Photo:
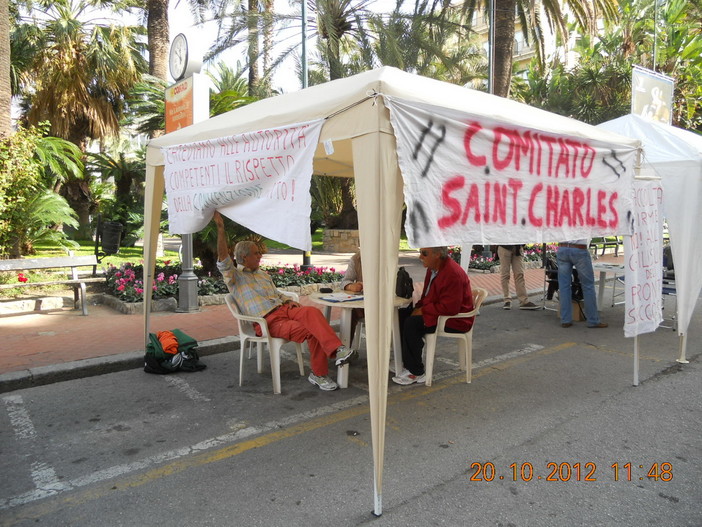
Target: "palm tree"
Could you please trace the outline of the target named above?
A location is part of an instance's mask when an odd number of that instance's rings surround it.
[[[251,103],[257,100],[257,98],[246,95],[248,91],[247,82],[242,76],[242,72],[237,72],[225,63],[220,61],[217,65],[214,71],[207,71],[214,89],[210,93],[210,115],[213,116],[221,114]]]
[[[125,96],[147,68],[135,37],[139,32],[138,28],[106,24],[103,20],[95,19],[92,2],[88,0],[41,0],[36,4],[41,13],[31,12],[29,22],[22,25],[35,27],[36,45],[27,69],[32,84],[23,86],[28,109],[25,118],[32,125],[48,119],[51,124],[51,134],[69,140],[85,152],[90,141],[116,135],[119,131]],[[90,216],[91,196],[88,176],[82,179],[71,178],[58,188],[78,214],[80,228],[78,237],[90,237]],[[18,33],[26,28],[18,27]]]
[[[415,4],[413,12],[405,12],[398,8],[388,14],[374,14],[368,17],[367,29],[361,29],[362,37],[358,44],[357,58],[352,56],[351,60],[356,59],[358,72],[381,64],[456,84],[463,85],[477,77],[485,78],[487,65],[476,40],[472,39],[465,13],[460,9],[449,6],[433,5],[426,3]]]
[[[567,41],[568,31],[566,23],[565,11],[562,5],[572,14],[576,25],[585,35],[594,35],[599,20],[612,21],[617,20],[618,8],[616,0],[566,0],[562,3],[549,1],[535,0],[494,0],[495,6],[494,32],[496,36],[494,48],[493,93],[508,98],[512,74],[513,46],[516,25],[514,21],[519,20],[526,38],[536,43],[539,57],[543,60],[543,40],[544,26],[539,13],[543,10],[549,27],[561,41]],[[478,0],[466,0],[463,7],[469,14],[481,7],[485,7],[485,2]]]
[[[0,0],[0,138],[11,134],[11,99],[12,95],[10,77],[10,41],[9,0]]]
[[[169,32],[169,21],[168,16],[169,0],[146,0],[147,30],[147,37],[149,57],[149,74],[165,81],[168,80]]]
[[[273,0],[214,0],[211,7],[215,17],[219,24],[219,35],[209,54],[209,58],[215,58],[225,51],[244,43],[246,48],[248,79],[248,95],[259,97],[269,96],[271,91],[270,84],[270,78],[272,71],[279,62],[272,60],[273,37],[275,28],[287,22],[288,16],[278,17],[275,12]],[[262,65],[258,62],[263,58]]]
[[[149,74],[165,81],[168,81],[168,62],[170,46],[170,28],[168,15],[169,11],[170,0],[132,0],[132,4],[143,10],[146,18],[147,37],[149,57]],[[195,22],[201,22],[205,20],[208,8],[212,4],[211,0],[188,0]],[[179,4],[181,0],[176,0],[175,5]],[[130,2],[130,0],[121,0],[125,2]]]

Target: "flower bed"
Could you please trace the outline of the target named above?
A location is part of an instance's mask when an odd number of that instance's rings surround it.
[[[469,269],[493,272],[499,271],[499,260],[492,256],[484,256],[477,254],[472,254],[469,264]],[[531,268],[535,265],[540,266],[542,261],[543,253],[541,244],[526,244],[523,250],[523,256],[525,264],[525,268]],[[449,246],[449,254],[456,262],[460,263],[461,257],[461,246]],[[556,246],[549,243],[546,247],[546,254],[555,254]]]
[[[280,266],[262,266],[261,269],[270,275],[276,287],[292,290],[301,289],[313,285],[325,284],[333,284],[341,281],[343,273],[337,272],[334,268],[318,267],[302,270],[299,265]],[[108,294],[125,303],[136,303],[143,302],[143,265],[139,264],[126,263],[119,267],[111,266],[106,271]],[[177,297],[178,291],[178,277],[181,273],[180,265],[172,265],[170,261],[166,261],[161,264],[156,264],[152,299],[157,300]],[[228,290],[221,277],[202,273],[201,267],[195,266],[194,271],[198,279],[198,296],[207,297],[226,294]]]

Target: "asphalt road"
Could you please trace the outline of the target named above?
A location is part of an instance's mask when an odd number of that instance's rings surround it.
[[[669,329],[640,337],[640,386],[632,386],[633,340],[622,337],[623,305],[605,310],[603,317],[612,327],[593,331],[580,323],[564,330],[552,311],[504,311],[499,304],[483,306],[474,335],[474,378],[468,386],[456,369],[455,344],[441,340],[434,386],[389,386],[382,518],[373,517],[373,462],[364,360],[351,368],[350,389],[323,394],[297,373],[291,349],[282,367],[283,395],[273,396],[269,373],[256,374],[255,360],[248,361],[242,388],[238,384],[238,352],[206,356],[207,370],[159,377],[134,370],[10,392],[0,396],[0,525],[119,526],[473,525],[478,526],[702,526],[702,375],[699,314],[694,317],[688,342],[688,364],[676,363],[678,339]]]

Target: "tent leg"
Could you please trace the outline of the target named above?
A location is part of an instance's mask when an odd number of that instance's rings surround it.
[[[377,482],[374,477],[374,506],[373,515],[379,518],[382,514],[382,495],[379,491],[377,486]]]
[[[679,345],[680,349],[680,356],[677,360],[677,362],[685,364],[689,363],[689,362],[686,358],[686,353],[687,335],[683,333],[680,337]]]
[[[634,357],[633,380],[633,386],[639,386],[639,349],[638,334],[634,338]]]

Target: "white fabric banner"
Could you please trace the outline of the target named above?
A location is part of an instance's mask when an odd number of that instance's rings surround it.
[[[661,180],[635,180],[633,189],[634,215],[634,234],[624,238],[625,270],[625,314],[624,331],[626,337],[633,337],[643,333],[655,331],[662,321],[662,285],[663,271],[662,256],[663,252],[662,239],[663,234],[661,212],[663,197]]]
[[[251,132],[193,143],[162,148],[165,161],[165,184],[168,202],[170,233],[184,234],[197,232],[206,226],[211,219],[215,209],[239,224],[263,236],[303,250],[311,250],[310,216],[311,210],[310,186],[314,154],[323,123],[323,119],[284,127]]]
[[[449,109],[385,96],[397,141],[398,161],[404,183],[404,196],[408,211],[405,227],[411,247],[454,245],[466,240],[484,244],[511,243],[540,243],[631,233],[632,212],[631,195],[636,149],[625,146],[600,143],[585,139],[541,131],[535,122],[533,128],[526,128]]]

